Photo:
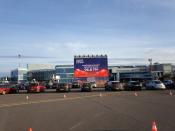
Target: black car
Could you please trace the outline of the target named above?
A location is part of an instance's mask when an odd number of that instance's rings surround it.
[[[118,81],[108,81],[105,85],[105,91],[119,91],[124,90],[123,84]]]
[[[73,86],[69,83],[54,83],[53,86],[54,89],[55,87],[57,93],[58,92],[62,92],[60,91],[66,92],[70,92],[71,90],[71,86]]]
[[[77,82],[73,82],[72,84],[72,88],[80,88],[81,87],[79,83]]]
[[[128,83],[126,89],[127,90],[135,91],[136,90],[141,90],[142,88],[141,82],[140,84],[138,81],[131,81],[129,82]]]
[[[163,82],[167,89],[174,89],[175,88],[174,83],[172,80],[164,80]]]
[[[90,91],[88,92],[92,91],[93,85],[91,82],[84,82],[81,87],[81,91]]]

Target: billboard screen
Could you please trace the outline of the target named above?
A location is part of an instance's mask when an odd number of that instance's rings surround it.
[[[108,66],[107,57],[75,57],[74,60],[74,78],[93,77],[108,77],[109,73],[108,75]]]

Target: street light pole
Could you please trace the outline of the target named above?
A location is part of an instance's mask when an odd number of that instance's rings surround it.
[[[19,69],[21,65],[20,62],[21,56],[22,55],[18,54],[19,62]]]
[[[152,58],[149,58],[148,60],[150,63],[150,72],[152,72]]]
[[[152,78],[152,58],[149,58],[148,60],[150,64],[150,72]]]

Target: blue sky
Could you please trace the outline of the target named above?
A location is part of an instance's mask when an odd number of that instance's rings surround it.
[[[44,63],[59,64],[60,61],[73,61],[73,55],[80,54],[107,54],[109,58],[143,58],[143,61],[139,60],[134,61],[116,60],[115,64],[131,64],[133,63],[148,64],[147,58],[153,58],[153,62],[170,62],[175,63],[175,25],[174,27],[175,19],[174,15],[175,13],[175,0],[28,0],[30,1],[22,0],[0,0],[0,56],[16,56],[20,54],[23,56],[32,56],[57,57],[50,59],[26,59],[20,60],[24,66],[28,63]],[[15,58],[8,59],[0,58],[0,74],[10,72],[10,70],[18,66],[19,60]]]

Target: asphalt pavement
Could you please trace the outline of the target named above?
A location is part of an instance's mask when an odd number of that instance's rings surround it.
[[[132,91],[110,92],[106,92],[102,90],[98,90],[91,92],[80,92],[76,90],[70,93],[57,93],[53,90],[49,90],[45,93],[33,93],[29,94],[22,92],[19,94],[14,94],[0,95],[0,131],[27,131],[29,127],[34,131],[151,131],[152,122],[155,121],[158,129],[158,131],[175,131],[175,112],[175,91],[172,89],[172,97],[170,94],[170,90],[150,91],[138,91],[136,92]]]

